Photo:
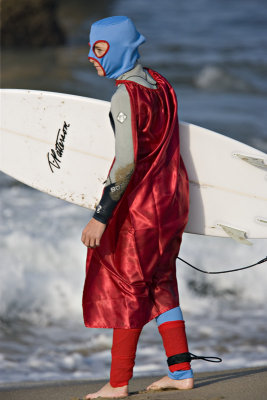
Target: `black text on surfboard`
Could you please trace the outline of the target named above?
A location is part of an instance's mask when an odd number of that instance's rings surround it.
[[[62,158],[64,150],[64,144],[66,136],[67,135],[70,124],[67,124],[64,120],[63,128],[58,130],[55,146],[55,149],[51,149],[50,152],[47,153],[48,163],[53,174],[54,172],[54,168],[60,169],[61,158]]]

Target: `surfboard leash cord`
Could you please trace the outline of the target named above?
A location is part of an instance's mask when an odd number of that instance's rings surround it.
[[[198,356],[190,352],[185,352],[187,353],[182,353],[171,356],[167,359],[168,366],[171,366],[177,364],[186,362],[190,362],[193,360],[202,360],[215,363],[222,362],[222,358],[213,356]]]
[[[251,268],[262,263],[267,262],[267,255],[265,258],[253,264],[247,266],[234,269],[218,271],[212,272],[214,271],[206,271],[201,269],[194,266],[188,262],[179,257],[176,257],[185,263],[192,268],[200,272],[207,274],[221,274],[226,273],[235,272]]]

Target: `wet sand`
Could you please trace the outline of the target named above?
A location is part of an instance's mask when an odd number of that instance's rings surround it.
[[[130,382],[129,389],[129,399],[134,400],[164,400],[168,399],[201,400],[265,400],[267,397],[267,366],[263,367],[231,370],[216,372],[208,372],[195,374],[195,388],[192,390],[184,391],[172,390],[152,392],[145,391],[145,387],[157,379],[156,377],[135,378]],[[86,381],[60,381],[33,383],[8,384],[0,386],[0,400],[77,400],[81,399],[88,393],[98,390],[107,381]]]

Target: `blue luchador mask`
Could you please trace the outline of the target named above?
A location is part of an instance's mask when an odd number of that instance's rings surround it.
[[[116,78],[127,71],[133,68],[137,60],[140,56],[138,51],[138,47],[145,42],[145,37],[138,32],[133,22],[128,17],[122,16],[115,16],[96,21],[91,27],[89,41],[90,51],[89,49],[88,59],[93,59],[99,64],[103,71],[105,76],[109,78]],[[101,57],[97,57],[94,51],[94,46],[99,42],[106,42],[108,46],[106,52]]]

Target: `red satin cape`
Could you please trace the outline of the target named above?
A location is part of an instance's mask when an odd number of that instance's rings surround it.
[[[111,218],[101,239],[100,246],[94,249],[88,249],[86,267],[86,275],[83,294],[83,312],[85,326],[99,328],[141,328],[148,322],[160,314],[179,305],[179,300],[176,276],[176,258],[179,252],[183,232],[188,221],[189,205],[189,191],[188,176],[180,152],[176,94],[168,81],[158,73],[149,69],[148,71],[157,83],[157,89],[151,89],[129,80],[117,81],[117,84],[124,84],[130,96],[135,163],[135,169],[130,181]]]

